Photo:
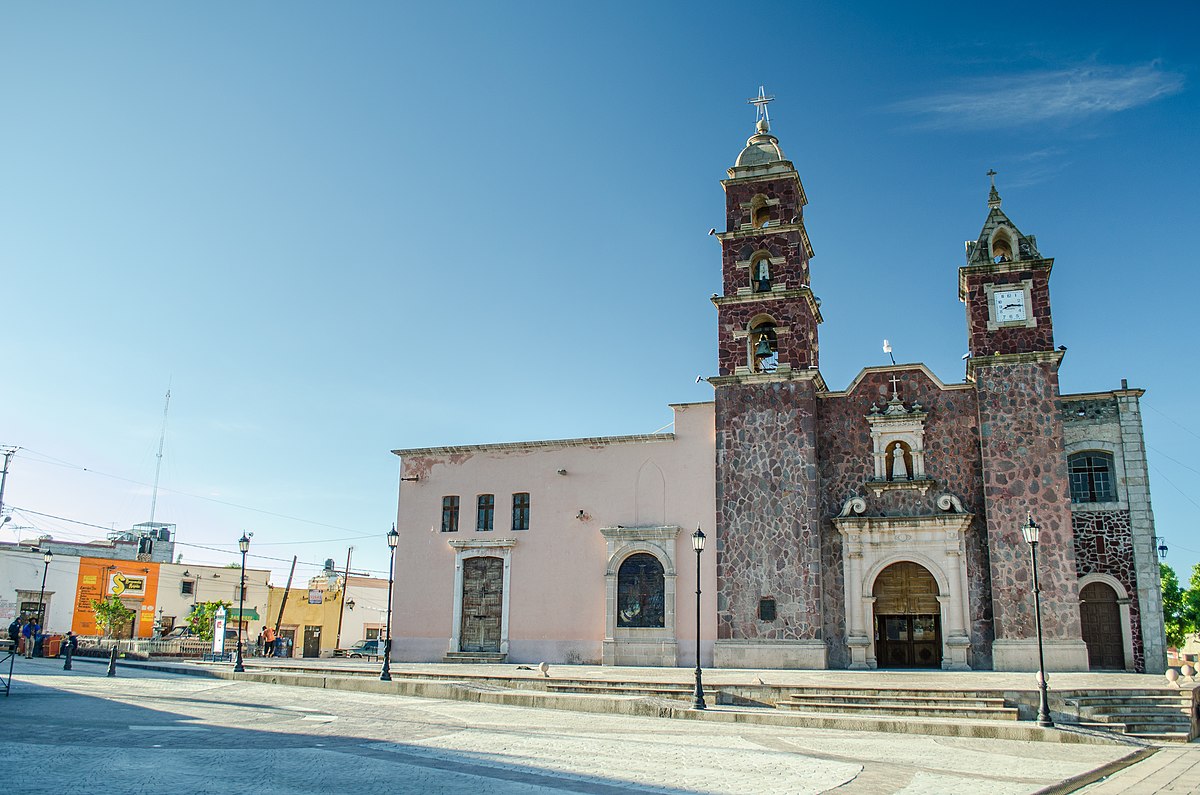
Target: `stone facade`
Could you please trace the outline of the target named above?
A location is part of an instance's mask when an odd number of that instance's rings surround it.
[[[820,530],[817,519],[816,384],[808,379],[760,384],[727,385],[717,390],[716,414],[717,512],[717,640],[819,641],[822,637]],[[761,598],[773,598],[778,606],[774,621],[763,621],[757,617]]]
[[[846,392],[822,394],[818,403],[818,456],[821,481],[822,557],[825,576],[824,605],[825,635],[829,640],[830,666],[839,667],[849,660],[844,638],[845,588],[841,574],[842,549],[840,536],[832,524],[848,496],[867,494],[866,486],[874,475],[870,431],[866,417],[872,405],[886,403],[892,391],[891,377],[900,378],[898,392],[908,403],[919,402],[928,416],[925,433],[925,471],[934,482],[930,492],[954,494],[973,518],[965,540],[968,577],[968,602],[971,648],[967,659],[973,669],[991,668],[992,616],[990,581],[979,450],[978,415],[975,391],[965,384],[946,388],[921,366],[867,369]],[[890,489],[868,500],[868,514],[880,516],[928,516],[939,513],[931,497],[915,489]]]

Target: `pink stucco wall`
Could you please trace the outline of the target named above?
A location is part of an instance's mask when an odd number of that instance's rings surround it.
[[[472,446],[401,451],[401,476],[418,480],[400,482],[397,525],[401,538],[397,553],[393,624],[394,657],[406,661],[437,661],[452,648],[456,550],[448,542],[481,539],[517,539],[512,549],[509,591],[509,662],[600,662],[605,629],[607,546],[601,527],[676,526],[676,610],[679,665],[695,665],[695,557],[689,535],[700,525],[710,539],[702,558],[702,662],[709,662],[715,626],[714,436],[712,403],[675,405],[675,432],[669,435]],[[480,494],[496,495],[495,529],[487,533],[475,530],[476,498]],[[531,515],[529,530],[512,531],[510,519],[512,493],[530,493]],[[441,533],[442,498],[448,494],[460,497],[460,521],[457,533]]]

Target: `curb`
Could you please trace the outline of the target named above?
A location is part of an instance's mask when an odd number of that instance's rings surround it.
[[[1063,780],[1058,783],[1036,791],[1033,795],[1067,795],[1076,792],[1086,786],[1103,780],[1156,754],[1160,749],[1156,747],[1145,747],[1137,750],[1125,756],[1094,769]]]

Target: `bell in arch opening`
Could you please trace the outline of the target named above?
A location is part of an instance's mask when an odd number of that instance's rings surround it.
[[[773,372],[778,366],[778,350],[775,326],[770,323],[763,323],[756,326],[751,330],[750,339],[752,353],[751,370],[755,372]]]

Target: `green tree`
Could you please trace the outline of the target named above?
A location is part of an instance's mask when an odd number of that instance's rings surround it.
[[[118,597],[110,595],[103,600],[91,600],[91,606],[94,612],[97,626],[105,636],[111,636],[113,632],[129,623],[135,615],[135,611],[125,606]]]
[[[232,604],[224,601],[211,601],[196,604],[188,618],[188,626],[194,634],[207,641],[212,641],[214,634],[214,623],[217,612],[222,606],[228,611]]]
[[[1174,570],[1166,564],[1160,564],[1160,574],[1164,620],[1168,645],[1177,648],[1181,647],[1189,635],[1200,632],[1200,563],[1193,567],[1188,589],[1182,587]]]

